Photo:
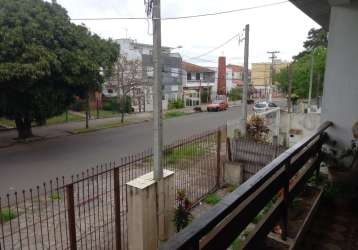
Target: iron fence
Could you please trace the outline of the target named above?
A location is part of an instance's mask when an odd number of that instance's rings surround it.
[[[153,170],[153,153],[151,149],[141,153],[122,158],[119,162],[112,162],[89,169],[82,173],[68,179],[64,177],[58,178],[31,189],[0,196],[0,250],[15,249],[128,249],[127,220],[127,200],[126,183]],[[163,162],[164,168],[175,171],[175,190],[185,190],[192,203],[198,202],[202,197],[216,189],[220,180],[220,129],[180,140],[164,147]]]

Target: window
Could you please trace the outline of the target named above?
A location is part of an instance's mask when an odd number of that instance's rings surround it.
[[[200,73],[196,73],[196,80],[200,80],[201,78],[200,77]]]
[[[187,74],[187,80],[191,80],[191,73],[189,71]]]
[[[108,89],[108,93],[111,94],[113,93],[113,89]]]
[[[169,72],[170,71],[171,72],[171,76],[175,78],[178,78],[180,76],[179,69],[177,68],[170,68]]]

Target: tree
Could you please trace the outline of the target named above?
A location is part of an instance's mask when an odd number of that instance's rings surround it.
[[[228,95],[230,100],[233,101],[241,100],[242,96],[242,89],[238,86],[236,87],[231,89]]]
[[[1,36],[0,43],[0,116],[15,120],[19,138],[23,139],[32,136],[31,123],[35,121],[42,121],[47,118],[63,113],[74,102],[75,96],[86,97],[90,91],[100,89],[105,77],[109,75],[112,66],[118,54],[118,49],[112,41],[103,40],[99,36],[91,34],[86,27],[72,24],[66,10],[56,3],[49,3],[42,0],[0,0],[0,32]],[[99,71],[103,67],[104,75]]]
[[[304,42],[304,46],[305,50],[301,52],[297,55],[293,57],[294,61],[292,65],[292,93],[295,94],[301,98],[305,98],[308,96],[309,84],[311,61],[311,54],[314,58],[314,66],[313,70],[315,75],[314,84],[318,84],[317,88],[313,88],[313,96],[321,95],[322,89],[322,85],[325,67],[327,42],[327,33],[322,29],[311,29],[308,34],[308,39]],[[278,83],[278,87],[286,94],[288,90],[288,69],[281,69],[278,73],[274,75],[274,80]]]
[[[312,28],[308,33],[308,36],[306,41],[304,41],[303,48],[304,46],[305,50],[301,52],[297,55],[292,58],[295,60],[297,60],[310,53],[315,48],[322,47],[327,48],[328,43],[327,34],[327,33],[323,28],[317,29]]]
[[[116,86],[118,103],[121,114],[121,122],[124,123],[124,115],[126,111],[125,108],[126,104],[124,103],[128,100],[128,96],[131,91],[135,91],[139,88],[144,85],[142,78],[141,62],[138,60],[128,60],[126,56],[120,55],[113,69],[114,70],[111,81],[114,81]]]

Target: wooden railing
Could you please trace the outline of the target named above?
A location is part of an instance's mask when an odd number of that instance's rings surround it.
[[[227,249],[230,245],[264,207],[281,191],[281,196],[250,235],[242,248],[247,249],[255,249],[255,243],[262,241],[280,218],[282,218],[282,237],[284,241],[287,236],[288,212],[289,204],[299,192],[314,173],[319,174],[319,168],[321,160],[321,149],[324,139],[324,131],[333,124],[330,122],[324,122],[313,134],[287,150],[253,176],[211,209],[200,217],[196,219],[188,226],[180,232],[175,235],[160,247],[161,250],[166,250],[223,249]]]

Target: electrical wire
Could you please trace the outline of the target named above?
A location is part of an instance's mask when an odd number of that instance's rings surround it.
[[[200,55],[193,57],[189,58],[189,60],[192,60],[200,58],[209,54],[216,50],[217,50],[223,47],[229,43],[237,37],[240,36],[241,32],[236,34],[235,35],[223,43],[216,47]]]
[[[191,15],[186,16],[170,17],[155,18],[145,17],[110,17],[88,18],[72,18],[71,21],[100,21],[119,20],[159,20],[159,19],[163,21],[167,20],[171,20],[186,19],[202,17],[213,16],[232,13],[237,12],[246,11],[256,9],[269,7],[284,4],[290,2],[286,0],[287,1],[283,1],[272,3],[266,4],[243,8],[224,11],[210,13]]]

